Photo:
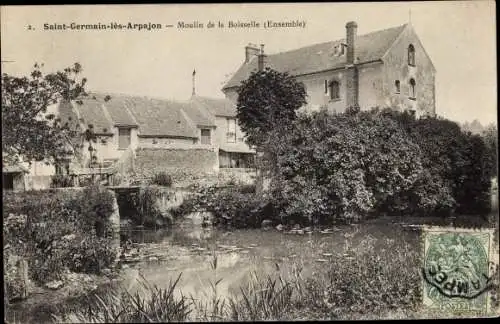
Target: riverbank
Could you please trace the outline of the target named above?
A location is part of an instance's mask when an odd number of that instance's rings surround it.
[[[387,224],[364,224],[353,226],[336,226],[334,230],[304,234],[293,234],[271,230],[235,230],[230,232],[211,229],[201,229],[197,232],[187,226],[179,226],[173,232],[163,231],[164,238],[155,231],[149,235],[144,232],[129,235],[144,256],[128,264],[128,271],[136,275],[137,281],[129,280],[126,284],[131,299],[103,307],[94,302],[92,315],[82,311],[71,314],[63,322],[103,322],[111,308],[115,315],[123,312],[116,320],[123,321],[143,321],[163,322],[175,315],[179,321],[207,321],[344,319],[445,318],[467,317],[467,314],[428,311],[421,308],[422,284],[420,273],[420,232],[418,228]],[[102,300],[113,300],[110,295],[101,295]],[[183,305],[182,311],[171,305]]]
[[[123,288],[132,296],[140,295],[136,301],[148,303],[148,297],[156,291],[158,300],[149,306],[182,303],[191,311],[183,320],[255,320],[278,319],[288,320],[309,319],[448,318],[457,317],[457,314],[435,314],[419,310],[422,282],[420,277],[421,241],[419,226],[377,221],[354,225],[345,225],[314,231],[279,231],[275,229],[231,230],[204,228],[187,218],[170,229],[150,230],[140,227],[121,230],[131,243],[120,260],[120,270],[105,278],[94,277],[87,285],[97,289],[85,291],[89,296],[70,297],[64,301],[64,293],[51,291],[37,300],[43,303],[35,307],[36,300],[32,300],[32,320],[22,321],[28,323],[48,319],[51,312],[59,317],[58,322],[89,322],[88,314],[80,312],[94,304],[95,316],[104,316],[105,308],[95,303],[96,295],[105,300]],[[256,293],[255,286],[266,290],[272,281],[276,293],[285,286],[290,288],[290,298],[281,300],[281,304],[265,305],[262,296]],[[126,307],[128,320],[137,319],[130,313],[135,307],[130,301],[111,305],[119,314],[120,307]],[[165,300],[163,296],[172,288],[169,284],[179,278],[173,293],[173,299]],[[265,307],[274,307],[275,313],[261,313],[256,310]],[[252,309],[245,302],[241,289],[246,289]],[[231,301],[239,305],[237,318],[231,309]],[[214,306],[214,297],[225,305]],[[58,300],[61,307],[54,307],[52,300]],[[157,288],[146,288],[141,282]],[[149,308],[152,313],[160,310]]]

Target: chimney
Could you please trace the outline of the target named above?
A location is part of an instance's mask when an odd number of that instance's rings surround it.
[[[346,23],[346,38],[347,48],[346,59],[348,64],[354,64],[356,57],[356,48],[355,41],[357,34],[357,23],[353,21]]]
[[[253,56],[258,56],[259,52],[259,50],[256,45],[250,43],[246,46],[245,47],[245,63],[247,63],[251,60]]]
[[[346,24],[346,41],[347,45],[346,58],[347,68],[345,77],[346,79],[346,108],[359,108],[359,79],[357,66],[353,65],[356,61],[356,48],[355,41],[357,33],[357,26],[356,22],[352,21]]]
[[[262,71],[264,70],[265,62],[265,57],[266,57],[264,53],[264,44],[261,44],[260,47],[260,54],[258,56],[258,71]]]

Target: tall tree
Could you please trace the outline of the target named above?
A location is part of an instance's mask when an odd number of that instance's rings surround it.
[[[296,110],[306,103],[306,92],[303,84],[287,73],[281,73],[269,68],[264,69],[264,70],[252,73],[248,79],[242,82],[238,90],[237,113],[237,117],[241,125],[242,130],[246,135],[247,143],[258,147],[263,145],[275,129],[286,127],[296,118]]]
[[[45,74],[41,71],[42,65],[35,64],[34,68],[29,77],[17,77],[6,74],[2,75],[2,158],[4,162],[16,163],[22,159],[26,161],[39,161],[43,160],[56,161],[74,153],[75,147],[73,139],[78,136],[80,130],[76,129],[67,122],[63,122],[53,114],[47,114],[47,108],[51,105],[55,104],[62,100],[74,100],[86,94],[85,90],[86,78],[80,78],[82,67],[78,62],[74,65],[56,73]]]
[[[245,135],[246,142],[257,149],[256,161],[257,171],[257,192],[262,192],[266,188],[264,174],[269,172],[276,167],[276,155],[272,148],[274,138],[284,136],[296,118],[296,111],[306,103],[306,92],[303,84],[287,73],[282,73],[266,67],[263,71],[253,72],[247,80],[243,81],[238,89],[237,112],[237,118]]]

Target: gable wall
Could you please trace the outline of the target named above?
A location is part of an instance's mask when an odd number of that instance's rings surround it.
[[[384,59],[385,71],[383,78],[383,90],[386,105],[399,107],[403,109],[411,108],[416,110],[417,116],[427,113],[435,114],[435,72],[433,71],[432,64],[417,36],[411,27],[407,27],[402,33]],[[408,66],[408,47],[411,43],[415,48],[415,59],[416,67]],[[410,88],[409,84],[410,78],[414,78],[416,82],[416,101],[409,100]],[[401,94],[395,94],[395,80],[400,80],[401,86]]]

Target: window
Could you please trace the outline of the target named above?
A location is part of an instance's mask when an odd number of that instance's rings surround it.
[[[120,150],[124,150],[128,148],[130,146],[131,140],[131,129],[129,128],[119,128],[119,148]]]
[[[401,81],[397,80],[395,82],[395,91],[398,95],[400,92],[400,82]]]
[[[409,95],[411,99],[415,99],[416,98],[416,94],[415,90],[416,84],[415,80],[413,78],[411,79],[410,80],[410,93]]]
[[[408,65],[413,66],[415,66],[415,50],[413,45],[411,43],[408,48]]]
[[[208,145],[212,144],[211,143],[211,136],[210,129],[201,129],[201,144]]]
[[[329,84],[330,99],[332,100],[336,100],[340,99],[340,89],[339,82],[337,81],[331,81]]]
[[[228,117],[227,122],[227,132],[226,134],[228,143],[235,143],[236,141],[236,120],[234,119],[229,119]]]

